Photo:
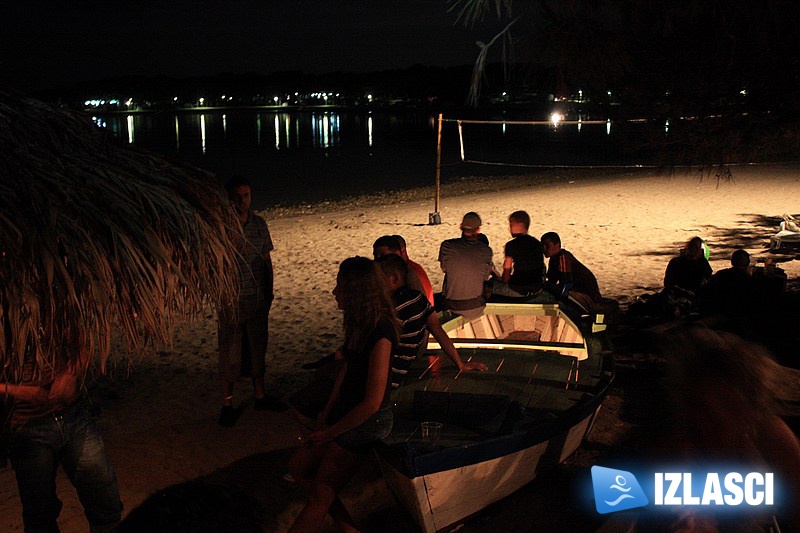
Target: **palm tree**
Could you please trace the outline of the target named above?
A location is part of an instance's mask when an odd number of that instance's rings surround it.
[[[0,382],[14,382],[21,379],[26,353],[35,355],[34,375],[52,366],[54,359],[65,352],[83,370],[97,363],[102,371],[116,339],[139,354],[153,343],[170,343],[175,315],[195,312],[235,295],[237,284],[233,238],[239,226],[222,190],[211,175],[122,144],[109,133],[99,130],[90,120],[0,88],[0,357],[3,361]]]

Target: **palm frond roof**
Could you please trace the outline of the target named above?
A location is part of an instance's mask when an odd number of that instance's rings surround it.
[[[223,191],[212,175],[124,144],[83,117],[0,88],[0,355],[2,362],[0,382],[20,379],[26,349],[35,354],[36,370],[43,371],[64,353],[84,366],[95,359],[103,365],[110,353],[112,332],[122,338],[133,351],[140,350],[151,341],[170,343],[175,313],[188,313],[233,296],[237,286],[233,237],[239,226]]]

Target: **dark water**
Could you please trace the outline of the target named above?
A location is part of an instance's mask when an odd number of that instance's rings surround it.
[[[200,112],[118,114],[95,117],[95,121],[129,142],[215,173],[222,181],[235,174],[246,175],[253,183],[257,208],[273,205],[313,202],[353,195],[430,185],[434,183],[436,161],[437,116],[433,112],[329,110],[287,112],[231,109]],[[442,139],[442,182],[465,176],[491,176],[527,173],[536,165],[608,165],[623,162],[614,134],[606,124],[537,125],[467,124],[462,128],[466,158],[500,165],[461,163],[458,127],[455,122],[444,122]]]

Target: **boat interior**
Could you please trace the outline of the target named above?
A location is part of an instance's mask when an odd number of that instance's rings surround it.
[[[458,348],[477,347],[485,348],[553,351],[563,355],[583,360],[589,356],[584,338],[577,325],[554,304],[542,304],[534,306],[529,304],[489,304],[483,315],[472,320],[467,320],[456,315],[443,315],[443,327]],[[429,343],[429,350],[436,350],[441,348],[432,336]]]
[[[385,444],[421,443],[421,421],[442,422],[441,437],[436,447],[450,447],[493,438],[557,419],[563,413],[596,394],[600,383],[607,375],[603,372],[601,356],[591,354],[603,348],[592,344],[596,339],[586,339],[574,322],[555,305],[521,305],[488,305],[483,316],[467,321],[460,317],[443,317],[443,327],[456,345],[462,360],[482,362],[490,368],[485,372],[459,372],[432,337],[425,355],[417,358],[401,387],[393,392],[395,426]]]

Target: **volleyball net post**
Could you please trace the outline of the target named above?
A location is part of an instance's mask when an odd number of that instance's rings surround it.
[[[443,120],[443,115],[441,112],[438,116],[437,149],[435,175],[435,188],[434,211],[429,214],[429,224],[434,225],[441,224],[440,207],[441,181],[441,143]]]

